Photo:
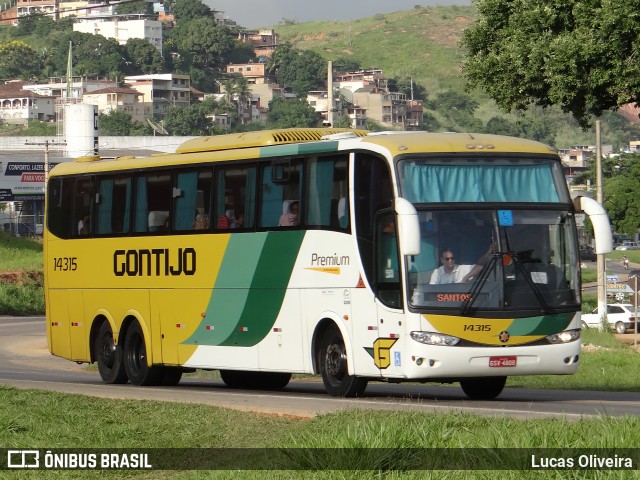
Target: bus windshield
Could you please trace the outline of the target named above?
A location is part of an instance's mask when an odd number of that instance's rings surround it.
[[[566,210],[486,209],[462,210],[421,208],[419,212],[421,231],[421,247],[419,255],[407,257],[410,287],[409,298],[412,307],[423,309],[455,309],[457,313],[468,314],[480,310],[551,313],[574,307],[580,303],[576,248],[575,227],[573,214]]]
[[[570,203],[569,197],[560,163],[547,157],[533,158],[504,157],[446,158],[425,157],[421,158],[403,158],[397,163],[402,196],[412,203],[475,202],[562,203]]]

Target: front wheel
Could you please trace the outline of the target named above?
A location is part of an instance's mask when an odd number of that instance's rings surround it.
[[[626,325],[622,322],[617,322],[615,325],[615,329],[618,334],[624,334],[626,331]]]
[[[330,328],[323,336],[319,346],[318,355],[319,364],[324,384],[327,391],[330,395],[337,397],[354,397],[360,395],[365,391],[368,381],[365,379],[354,376],[348,374],[348,361],[344,341],[339,331],[335,328]]]
[[[124,349],[124,363],[127,374],[131,383],[141,386],[156,385],[160,384],[164,378],[162,367],[148,366],[146,348],[143,331],[137,322],[131,325],[128,330],[126,335]]]
[[[109,323],[106,320],[101,326],[94,342],[94,353],[100,375],[103,381],[108,384],[121,384],[126,383],[128,379],[123,360],[123,352],[121,346],[115,344],[112,330]]]
[[[468,397],[473,400],[488,400],[496,398],[503,390],[506,383],[507,377],[483,377],[463,379],[460,382],[461,388]]]

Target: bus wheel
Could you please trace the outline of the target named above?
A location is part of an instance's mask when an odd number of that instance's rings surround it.
[[[109,323],[105,321],[101,326],[98,334],[94,342],[94,350],[100,375],[103,381],[108,384],[119,384],[126,383],[128,379],[123,362],[123,354],[121,346],[114,343],[112,330]]]
[[[149,367],[147,364],[147,358],[145,342],[143,333],[138,323],[133,323],[127,331],[124,348],[124,363],[127,374],[131,383],[141,386],[156,385],[162,383],[163,373],[162,367]]]
[[[507,377],[503,376],[504,377],[487,377],[471,378],[460,380],[461,388],[468,397],[473,400],[488,400],[493,399],[498,396],[502,392],[505,385]]]
[[[162,379],[160,383],[164,386],[175,386],[180,382],[183,372],[180,368],[172,367],[162,367]]]
[[[320,368],[324,384],[327,391],[330,395],[337,397],[352,397],[357,396],[363,393],[367,385],[367,380],[362,378],[352,376],[348,374],[348,361],[344,341],[339,331],[335,328],[331,328],[326,331],[321,340],[318,354]]]
[[[255,377],[255,388],[270,390],[280,390],[286,387],[291,379],[291,373],[271,372],[256,372]]]
[[[222,379],[226,386],[233,388],[247,388],[247,383],[246,372],[230,370],[220,370],[219,372]]]

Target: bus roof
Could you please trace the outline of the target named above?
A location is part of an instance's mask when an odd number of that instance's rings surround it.
[[[102,159],[98,156],[81,157],[72,162],[61,163],[52,170],[53,175],[147,168],[161,164],[169,165],[255,159],[269,157],[287,156],[336,151],[347,149],[371,149],[376,151],[387,150],[394,156],[400,154],[439,153],[511,153],[556,154],[556,149],[536,141],[499,135],[467,133],[431,133],[422,131],[408,132],[370,132],[363,130],[309,128],[305,129],[282,129],[258,131],[196,138],[185,142],[176,149],[176,153],[160,154],[147,157],[126,156],[113,159]]]

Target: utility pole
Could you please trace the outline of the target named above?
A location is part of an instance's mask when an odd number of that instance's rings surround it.
[[[327,71],[328,69],[327,78],[328,90],[327,101],[328,105],[327,120],[330,128],[334,127],[333,96],[333,78],[332,61],[328,61]]]
[[[46,188],[48,180],[49,164],[49,145],[66,145],[66,142],[60,142],[62,143],[46,140],[43,142],[25,142],[25,145],[37,145],[45,147],[44,156],[44,179],[45,191],[46,193]]]
[[[598,299],[598,312],[600,319],[600,331],[604,331],[607,326],[607,303],[606,294],[605,271],[605,254],[597,254],[597,285]],[[603,206],[602,159],[601,136],[601,125],[600,120],[596,120],[595,124],[596,130],[596,201]]]

